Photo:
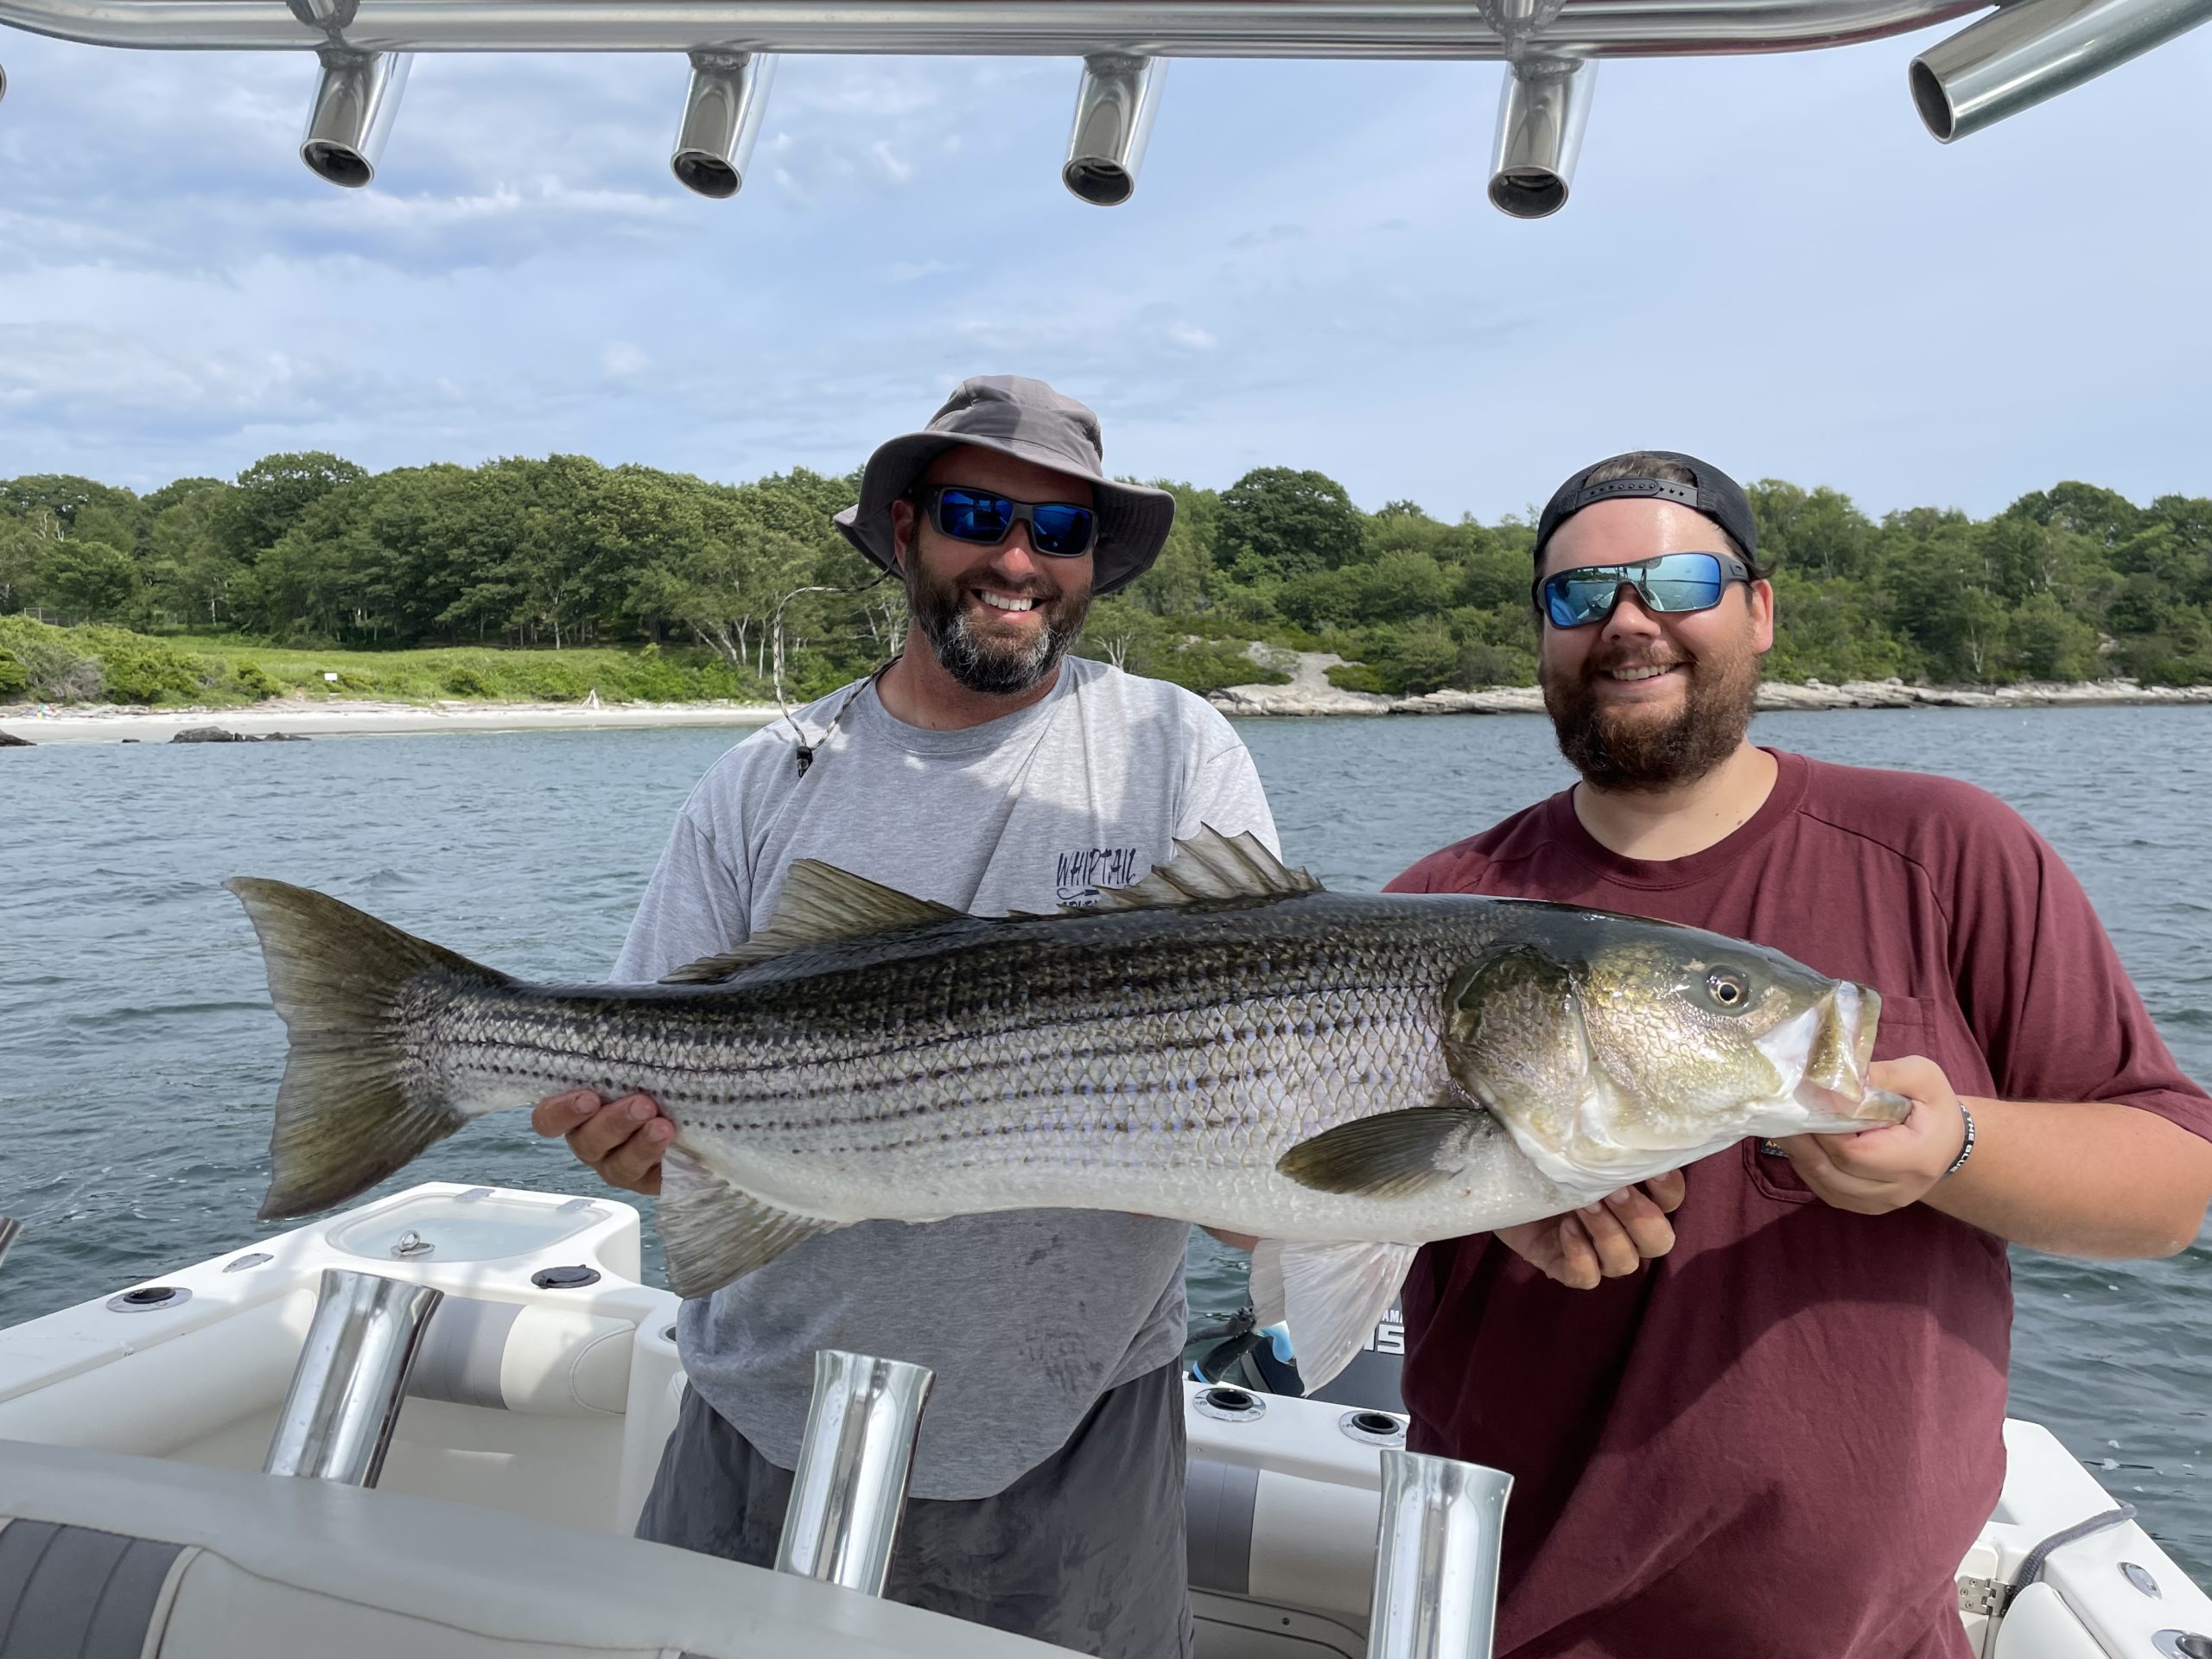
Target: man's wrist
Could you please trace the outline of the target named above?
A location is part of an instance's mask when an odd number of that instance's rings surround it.
[[[1966,1165],[1976,1145],[1977,1131],[1974,1117],[1962,1097],[1958,1103],[1963,1129],[1962,1145],[1955,1158],[1939,1177],[1939,1180],[1949,1179]]]

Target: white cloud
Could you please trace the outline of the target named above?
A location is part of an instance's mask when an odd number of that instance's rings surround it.
[[[1491,517],[1541,498],[1569,466],[1632,442],[1704,449],[1737,471],[1844,486],[1871,509],[1945,500],[1982,512],[2068,475],[2133,493],[2212,493],[2201,389],[2212,382],[2212,321],[2194,289],[2212,248],[2204,215],[2162,210],[2198,193],[2193,159],[2212,149],[2212,33],[2186,38],[2046,106],[1949,148],[1925,138],[1902,90],[1905,41],[1821,54],[1609,65],[1567,210],[1534,224],[1504,219],[1482,197],[1494,66],[1192,62],[1176,67],[1134,201],[1110,212],[1074,202],[1057,179],[1075,77],[1068,62],[787,59],[772,92],[760,175],[734,202],[693,198],[668,175],[683,64],[643,58],[435,57],[419,61],[377,187],[341,194],[308,176],[294,155],[312,63],[302,54],[130,54],[9,35],[0,41],[13,79],[0,123],[0,472],[71,470],[137,486],[238,469],[267,448],[330,446],[372,467],[562,449],[736,478],[799,463],[842,472],[975,372],[1039,372],[1101,410],[1116,469],[1223,484],[1258,463],[1320,467],[1370,505],[1396,496]],[[2112,130],[2131,133],[2126,180],[2101,165]],[[1327,109],[1331,119],[1286,127],[1282,109]]]
[[[940,259],[931,258],[918,262],[902,262],[893,265],[885,271],[885,281],[894,283],[906,283],[936,276],[957,273],[964,267]]]
[[[903,184],[914,177],[914,166],[898,156],[887,140],[877,140],[870,148],[870,153],[885,176],[893,182]]]

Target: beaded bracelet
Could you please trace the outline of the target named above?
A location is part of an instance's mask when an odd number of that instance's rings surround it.
[[[1960,1106],[1965,1133],[1964,1141],[1961,1152],[1939,1179],[1948,1179],[1965,1165],[1975,1145],[1976,1133],[1974,1120],[1962,1100]]]

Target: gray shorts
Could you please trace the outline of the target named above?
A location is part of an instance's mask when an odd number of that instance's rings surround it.
[[[1194,1641],[1188,1602],[1185,1510],[1185,1438],[1179,1368],[1173,1364],[1108,1391],[1062,1449],[997,1494],[976,1500],[908,1500],[885,1591],[887,1598],[1107,1659],[1189,1659]],[[769,1461],[694,1391],[688,1390],[636,1531],[639,1537],[766,1567],[773,1564],[793,1478]]]

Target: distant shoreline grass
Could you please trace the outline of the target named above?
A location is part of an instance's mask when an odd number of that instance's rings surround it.
[[[144,635],[100,626],[57,627],[13,615],[0,618],[0,703],[24,701],[68,706],[103,703],[153,708],[245,708],[283,696],[327,702],[580,703],[594,694],[605,702],[753,703],[772,700],[769,689],[706,650],[650,645],[544,649],[456,646],[380,652],[277,645],[221,635]]]
[[[775,693],[766,683],[702,648],[644,645],[547,648],[447,646],[375,651],[274,645],[232,636],[207,634],[144,635],[96,625],[61,628],[17,615],[0,617],[0,706],[43,705],[70,709],[240,710],[277,702],[344,705],[378,702],[417,706],[581,705],[595,694],[601,704],[710,709],[771,706]],[[2060,685],[1911,687],[1892,681],[1886,696],[1897,705],[1926,703],[2212,702],[2212,688],[2139,688],[2125,682],[2086,682]],[[1212,682],[1231,668],[1212,664],[1198,689],[1232,715],[1376,713],[1344,692],[1367,689],[1332,668],[1327,690],[1308,693],[1287,686],[1258,699],[1227,694]],[[1809,677],[1802,681],[1769,679],[1770,688],[1799,695],[1769,707],[1859,707],[1839,688]],[[1251,662],[1246,686],[1286,681],[1287,674]],[[1392,699],[1414,709],[1462,694]],[[796,704],[818,691],[786,683],[786,699]],[[1509,691],[1528,697],[1527,687],[1492,687],[1478,695]]]

